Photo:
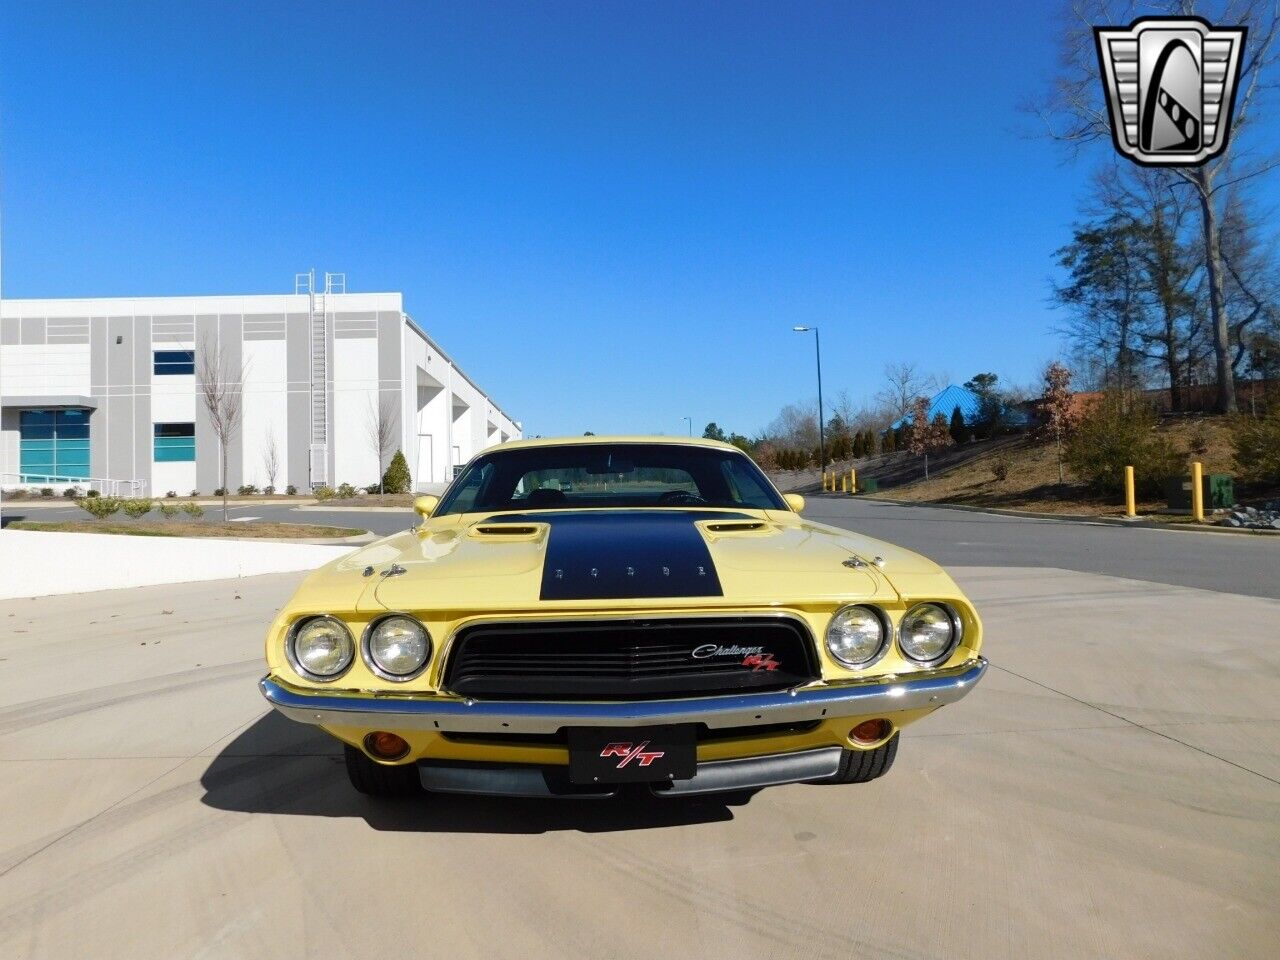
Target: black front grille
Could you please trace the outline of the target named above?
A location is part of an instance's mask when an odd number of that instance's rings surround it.
[[[444,687],[465,696],[517,699],[647,699],[783,689],[818,678],[818,670],[808,632],[800,622],[787,617],[735,617],[597,621],[520,622],[464,627],[455,640],[445,670]]]

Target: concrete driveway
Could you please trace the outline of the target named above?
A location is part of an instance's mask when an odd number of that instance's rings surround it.
[[[953,567],[985,617],[992,670],[971,696],[905,732],[895,768],[880,782],[846,787],[799,785],[767,790],[739,802],[527,802],[431,797],[412,803],[373,802],[351,791],[332,740],[266,712],[256,690],[264,625],[298,580],[295,574],[0,604],[0,958],[476,957],[947,958],[1272,958],[1280,941],[1280,600],[1022,564]]]

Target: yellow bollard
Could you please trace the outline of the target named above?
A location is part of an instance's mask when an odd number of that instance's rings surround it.
[[[1126,516],[1131,518],[1136,516],[1135,486],[1134,477],[1134,469],[1131,465],[1125,467]]]
[[[848,492],[848,477],[842,475],[841,480],[841,492],[847,494]]]
[[[849,473],[850,483],[850,493],[855,495],[857,491],[856,478],[856,470],[851,468]]]
[[[1202,477],[1203,473],[1202,463],[1198,461],[1191,463],[1192,470],[1191,481],[1192,485],[1191,496],[1193,518],[1197,522],[1204,522],[1204,511]]]

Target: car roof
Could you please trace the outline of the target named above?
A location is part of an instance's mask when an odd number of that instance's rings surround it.
[[[657,444],[699,447],[730,450],[741,452],[737,447],[721,441],[702,438],[656,435],[590,435],[584,436],[544,437],[509,441],[497,446],[486,448],[482,453],[504,450],[556,446],[564,446],[590,444]]]

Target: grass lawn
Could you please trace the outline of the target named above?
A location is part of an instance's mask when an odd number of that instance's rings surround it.
[[[7,525],[10,529],[165,537],[307,539],[340,538],[358,536],[366,532],[360,529],[304,524],[259,522],[241,522],[231,523],[179,521],[119,521],[86,519],[80,520],[51,522],[28,520],[19,520]]]
[[[1069,468],[1065,470],[1066,483],[1059,486],[1056,450],[1054,443],[1029,439],[977,457],[945,473],[884,490],[868,496],[918,502],[947,503],[1038,512],[1099,516],[1123,516],[1123,497],[1099,497],[1072,476]],[[1189,418],[1165,419],[1158,429],[1169,438],[1175,450],[1186,451],[1187,471],[1191,460],[1200,459],[1206,473],[1236,473],[1228,431],[1222,417]],[[1138,514],[1151,514],[1168,508],[1164,499],[1144,499],[1139,495]],[[1205,454],[1192,456],[1188,449],[1192,436],[1202,427],[1208,441]],[[1004,480],[996,479],[996,467],[1002,462],[1008,467]]]

